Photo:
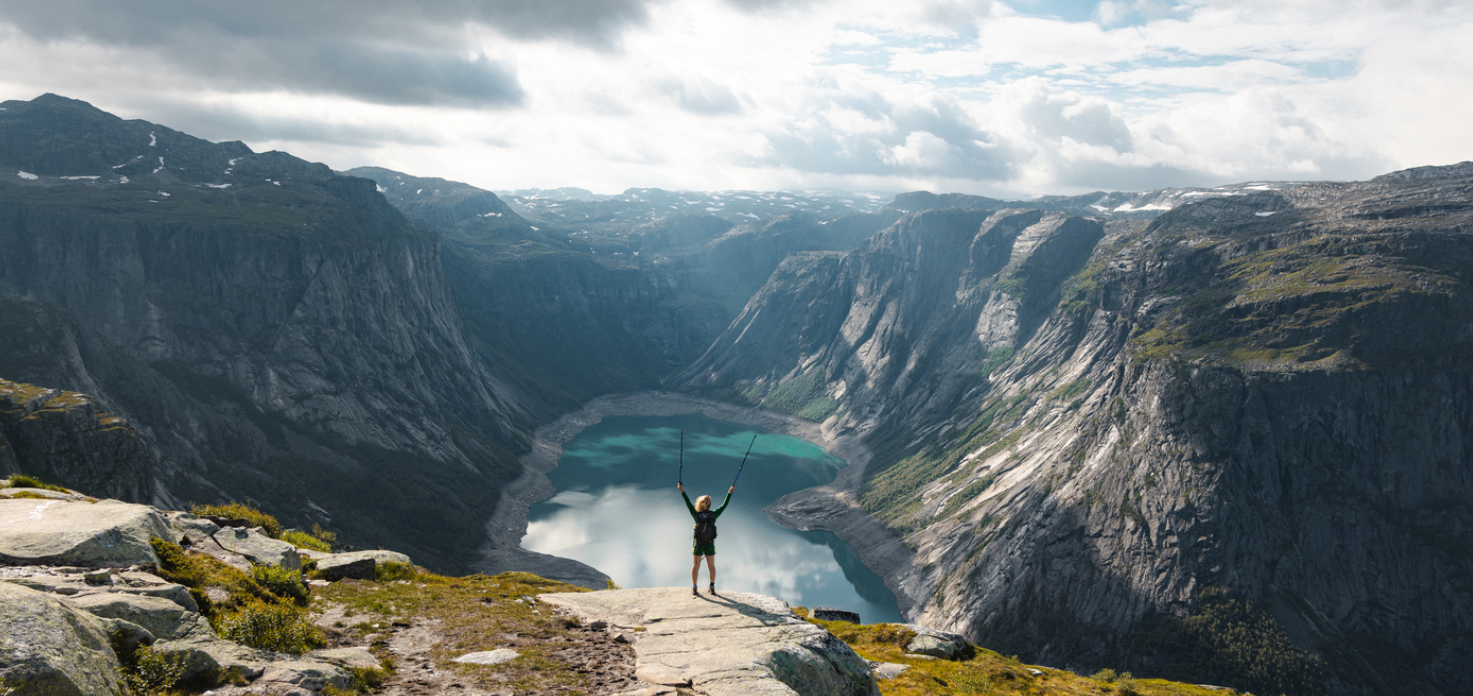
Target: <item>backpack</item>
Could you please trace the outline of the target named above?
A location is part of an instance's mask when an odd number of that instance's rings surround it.
[[[696,521],[694,535],[695,542],[699,544],[712,544],[717,536],[717,531],[715,523],[716,517],[715,512],[709,511],[696,512]]]

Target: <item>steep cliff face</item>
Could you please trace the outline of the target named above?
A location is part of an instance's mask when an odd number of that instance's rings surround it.
[[[152,464],[149,451],[132,428],[119,417],[104,410],[95,399],[85,394],[43,388],[0,379],[0,474],[24,473],[69,486],[86,486],[100,496],[123,499],[146,499],[152,496]]]
[[[1473,455],[1469,448],[1473,309],[1473,165],[1392,174],[1364,184],[1306,186],[1189,204],[1150,223],[1098,223],[1042,213],[939,211],[912,216],[850,255],[789,262],[686,378],[691,386],[770,401],[795,394],[832,401],[830,427],[859,429],[877,451],[864,479],[845,489],[794,495],[773,510],[791,523],[820,526],[847,505],[858,505],[887,524],[893,543],[866,543],[921,622],[961,630],[990,647],[1081,667],[1121,659],[1143,672],[1288,693],[1466,693],[1473,685],[1467,660],[1473,615]],[[746,360],[741,347],[770,343],[760,359]]]
[[[141,122],[125,122],[70,100],[47,96],[32,102],[8,102],[0,117],[0,161],[13,175],[0,186],[0,296],[53,309],[96,344],[110,345],[167,386],[115,398],[123,389],[115,377],[91,390],[79,385],[117,370],[76,370],[39,383],[101,394],[140,429],[161,460],[159,498],[172,503],[217,498],[221,489],[256,499],[287,519],[355,519],[363,525],[357,543],[388,543],[433,519],[465,533],[420,541],[430,562],[450,569],[479,539],[479,521],[494,504],[498,482],[515,475],[515,452],[523,440],[520,396],[493,375],[467,339],[442,270],[438,237],[412,226],[363,179],[345,177],[281,153],[253,154],[238,144],[212,144]],[[43,137],[52,124],[76,123],[81,132]],[[165,410],[190,416],[179,420],[150,418]],[[379,500],[386,510],[363,509],[364,500]],[[177,405],[161,407],[146,404],[153,396]],[[178,440],[192,443],[181,449],[161,445]],[[147,159],[147,170],[127,169]],[[86,355],[70,366],[87,367]]]
[[[493,357],[496,374],[519,386],[539,418],[547,418],[600,394],[657,388],[667,376],[696,360],[785,257],[798,251],[851,249],[899,216],[892,212],[819,217],[795,212],[741,227],[709,214],[681,213],[639,224],[640,216],[615,225],[616,209],[584,219],[570,209],[533,224],[508,207],[494,194],[457,182],[417,177],[378,168],[359,168],[351,172],[373,178],[386,197],[410,219],[441,235],[448,281],[466,325],[486,355]],[[660,201],[647,190],[631,194]]]
[[[518,386],[535,418],[545,419],[605,392],[653,389],[667,373],[697,357],[720,327],[702,301],[681,296],[668,275],[634,253],[641,245],[622,238],[589,238],[541,223],[534,225],[510,209],[492,193],[462,183],[416,177],[384,169],[362,168],[353,172],[373,177],[390,201],[414,221],[441,236],[446,281],[466,328],[499,377]]]
[[[868,240],[851,254],[811,254],[789,258],[698,364],[683,373],[686,385],[708,391],[734,387],[733,395],[772,408],[825,416],[842,407],[845,423],[868,431],[903,415],[905,423],[928,423],[947,418],[960,400],[978,390],[988,358],[1007,354],[1020,334],[1032,331],[1062,281],[1084,264],[1104,229],[1098,222],[1033,210],[982,211],[943,209],[913,214]]]

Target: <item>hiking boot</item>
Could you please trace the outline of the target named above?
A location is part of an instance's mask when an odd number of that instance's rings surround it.
[[[714,583],[713,583],[709,585],[709,593],[714,596],[718,594],[717,593],[714,586]]]
[[[699,592],[695,586],[693,586],[692,589],[692,596],[699,596]]]

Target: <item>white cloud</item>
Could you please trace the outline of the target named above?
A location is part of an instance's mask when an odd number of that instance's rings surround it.
[[[1204,0],[1176,3],[1136,0],[1099,4],[1093,17],[1076,21],[1031,15],[1029,2],[811,2],[701,0],[678,3],[620,3],[618,11],[560,32],[555,13],[539,15],[530,39],[488,22],[460,25],[450,44],[460,53],[437,92],[411,92],[381,81],[354,86],[352,75],[327,72],[331,90],[269,76],[220,80],[175,64],[182,47],[138,47],[79,34],[43,36],[14,21],[0,25],[0,97],[28,99],[48,90],[215,139],[244,139],[255,148],[281,148],[340,168],[376,164],[498,188],[574,185],[606,192],[633,186],[722,189],[824,186],[889,190],[923,187],[1009,196],[1269,178],[1361,178],[1395,168],[1473,158],[1473,138],[1462,121],[1473,108],[1466,86],[1473,82],[1473,10],[1458,2]],[[512,81],[477,83],[477,55]],[[448,37],[443,26],[415,13],[416,36]],[[493,100],[499,83],[521,101]],[[434,71],[408,58],[387,66]],[[533,19],[511,15],[497,19],[507,26]]]

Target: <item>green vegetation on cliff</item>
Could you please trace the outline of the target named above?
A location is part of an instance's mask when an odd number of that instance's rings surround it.
[[[807,609],[800,607],[795,610],[810,621],[825,628],[852,647],[863,659],[905,665],[907,669],[897,677],[878,681],[882,696],[951,696],[955,695],[1020,696],[1220,696],[1237,692],[1157,679],[1133,679],[1129,675],[1117,676],[1114,670],[1105,670],[1088,679],[1068,671],[1021,663],[1016,656],[1008,657],[984,648],[975,648],[971,657],[958,661],[930,658],[906,652],[905,647],[917,634],[896,623],[859,625],[840,621],[828,621],[810,618]]]

